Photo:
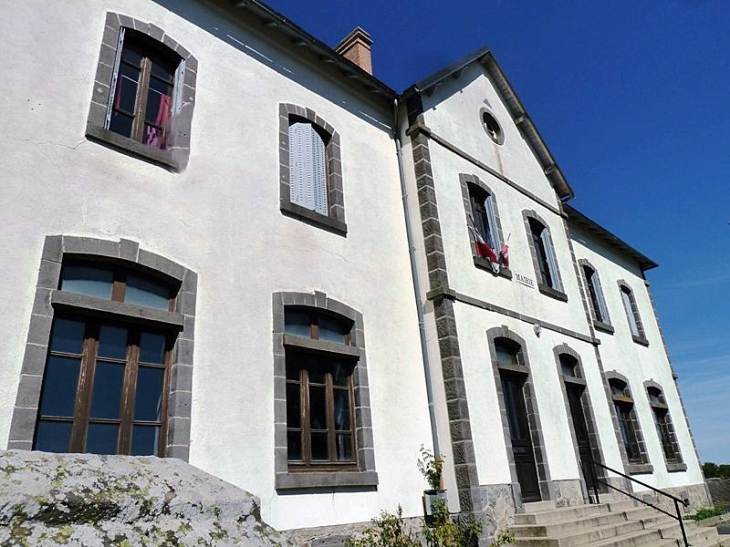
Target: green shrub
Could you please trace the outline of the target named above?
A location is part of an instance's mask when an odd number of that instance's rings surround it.
[[[724,510],[722,508],[714,506],[708,507],[702,507],[697,510],[694,514],[690,516],[694,521],[699,521],[716,516],[724,514]]]
[[[411,532],[402,517],[402,509],[399,504],[396,514],[391,514],[382,510],[380,517],[371,520],[371,525],[356,539],[351,538],[347,540],[346,547],[422,547],[417,535]]]

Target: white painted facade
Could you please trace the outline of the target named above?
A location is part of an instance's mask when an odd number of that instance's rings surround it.
[[[0,135],[0,203],[6,205],[0,239],[0,299],[4,321],[0,322],[0,447],[8,444],[44,240],[49,235],[81,236],[113,241],[128,239],[197,273],[190,463],[262,498],[263,519],[279,530],[360,522],[402,504],[405,516],[420,516],[424,482],[415,465],[420,445],[430,446],[432,437],[410,260],[390,99],[374,96],[344,77],[337,78],[289,44],[275,41],[224,2],[130,0],[78,1],[65,5],[0,1],[1,10],[14,16],[0,18],[3,131]],[[629,378],[654,473],[640,478],[660,487],[695,485],[703,480],[644,279],[638,266],[578,230],[568,237],[561,202],[493,82],[478,62],[469,64],[459,78],[447,78],[432,95],[423,95],[422,123],[464,154],[460,155],[431,139],[429,151],[450,290],[536,320],[544,326],[538,337],[531,321],[455,301],[454,315],[469,411],[478,486],[513,483],[486,331],[504,325],[526,342],[550,481],[579,481],[580,473],[553,348],[565,343],[580,355],[605,462],[618,469],[623,465],[593,338],[598,338],[603,370],[615,370]],[[378,488],[278,492],[275,486],[272,293],[320,291],[363,314]],[[106,12],[120,13],[158,26],[193,54],[198,62],[189,165],[176,173],[84,137]],[[340,135],[347,236],[339,235],[282,214],[280,210],[279,105],[285,103],[311,108]],[[411,144],[402,103],[400,113],[405,179],[431,377],[440,451],[445,455],[450,508],[460,510],[458,487],[433,301],[427,298],[430,286]],[[459,174],[475,175],[491,189],[498,204],[503,232],[509,236],[511,280],[474,267]],[[515,273],[536,280],[521,211],[534,209],[550,230],[567,302],[559,301],[516,281]],[[687,471],[667,473],[642,383],[650,378],[663,386]],[[572,250],[599,268],[615,334],[595,333],[586,315]],[[631,340],[616,281],[626,279],[635,295],[650,346],[639,346]],[[486,106],[504,130],[504,145],[491,143],[478,114]]]

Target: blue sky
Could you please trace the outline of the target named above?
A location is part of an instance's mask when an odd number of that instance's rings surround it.
[[[357,2],[268,0],[269,5],[332,47],[358,24],[372,35],[374,74],[398,92],[481,46],[489,45],[577,195],[571,204],[661,265],[647,273],[702,461],[730,463],[730,429],[727,410],[730,399],[730,123],[730,2],[706,0],[619,1],[605,2],[568,0],[546,3],[529,0],[463,0],[459,2],[379,0]]]

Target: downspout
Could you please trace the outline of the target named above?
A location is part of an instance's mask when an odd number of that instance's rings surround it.
[[[431,377],[430,363],[428,355],[423,308],[420,285],[417,273],[417,264],[409,211],[407,199],[408,199],[399,128],[398,100],[394,98],[394,140],[395,140],[405,222],[415,300],[418,320],[421,349],[431,430],[434,455],[440,455],[432,384]]]

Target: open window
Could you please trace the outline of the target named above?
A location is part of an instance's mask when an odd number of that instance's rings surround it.
[[[523,211],[530,247],[538,283],[538,288],[542,293],[562,301],[567,301],[567,296],[564,291],[555,251],[550,232],[545,223],[532,211]]]
[[[582,258],[579,262],[583,276],[585,288],[594,327],[605,332],[613,333],[614,330],[611,324],[599,276],[594,267]]]
[[[619,281],[618,283],[623,305],[632,337],[635,342],[644,345],[648,345],[643,326],[633,292],[629,286],[623,281]]]

